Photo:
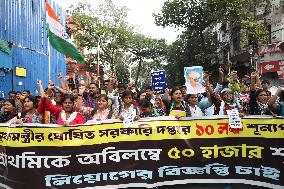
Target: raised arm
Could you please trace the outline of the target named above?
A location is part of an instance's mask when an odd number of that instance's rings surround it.
[[[42,80],[38,80],[38,82],[37,82],[39,86],[41,98],[46,97],[46,95],[42,84]]]
[[[257,88],[261,88],[261,86],[262,88],[259,74],[257,71],[256,79],[255,80],[256,86]]]
[[[211,86],[209,79],[209,75],[208,74],[204,74],[203,78],[204,77],[205,86],[207,91],[210,95],[214,95],[214,91],[212,87]]]
[[[50,99],[46,98],[41,99],[44,100],[45,100],[46,110],[49,111],[50,111],[50,112],[53,116],[58,117],[60,113],[62,110],[61,108],[52,104]]]
[[[58,91],[59,92],[63,94],[67,94],[67,90],[64,89],[58,86],[55,87]]]
[[[84,83],[85,87],[89,87],[90,83],[92,82],[91,79],[90,73],[86,71],[85,76],[86,74],[86,80],[85,78]]]
[[[66,85],[62,78],[63,78],[61,71],[57,76],[60,83],[62,89],[66,90]]]
[[[79,79],[79,68],[75,69],[74,68],[75,78],[75,90],[76,88],[79,92],[79,84],[80,86]]]
[[[276,95],[274,95],[269,99],[268,103],[269,109],[273,111],[274,113],[278,113],[276,111],[276,101],[279,96],[280,96],[282,89],[280,88],[278,88],[277,92],[274,94]]]
[[[251,91],[255,91],[256,89],[256,78],[258,74],[257,72],[252,72],[251,75],[251,83],[250,87]]]
[[[218,83],[220,85],[222,85],[224,81],[224,71],[220,66],[219,70]]]
[[[52,92],[53,88],[54,90],[55,84],[51,81],[53,80],[49,80],[49,82],[46,93],[48,95],[46,96],[51,96]]]

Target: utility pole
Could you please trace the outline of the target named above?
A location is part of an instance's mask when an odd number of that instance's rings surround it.
[[[142,57],[140,57],[139,60],[138,68],[135,82],[135,86],[137,86],[140,72],[142,64]]]
[[[101,81],[100,74],[100,39],[98,38],[97,53],[97,70],[98,84],[99,88],[101,88],[100,85],[100,79]]]

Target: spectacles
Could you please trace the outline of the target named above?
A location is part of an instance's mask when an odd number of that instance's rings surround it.
[[[200,77],[198,78],[190,78],[193,80],[197,82],[198,80],[199,82]]]

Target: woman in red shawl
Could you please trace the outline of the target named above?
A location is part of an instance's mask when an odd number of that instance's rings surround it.
[[[46,110],[50,111],[52,115],[56,116],[57,118],[57,124],[59,125],[68,126],[80,124],[84,124],[84,119],[82,115],[74,110],[74,97],[71,95],[65,95],[63,98],[62,108],[56,106],[51,103],[51,101],[46,99],[47,98],[42,98],[42,101],[46,101]]]

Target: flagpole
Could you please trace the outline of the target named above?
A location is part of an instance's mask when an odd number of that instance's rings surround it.
[[[48,81],[51,80],[51,50],[50,45],[49,36],[47,33],[48,43]],[[48,15],[47,10],[46,8],[46,24],[48,22],[47,19]],[[48,4],[48,0],[43,1],[45,2],[45,5]]]
[[[48,75],[49,79],[47,80],[51,80],[51,51],[49,39],[48,40]]]
[[[229,71],[228,69],[230,75],[231,71],[231,67],[230,56],[230,51],[228,51],[227,58],[228,63],[228,67]]]
[[[98,40],[98,44],[97,49],[98,47],[97,52],[97,76],[99,83],[98,81],[99,88],[101,88],[100,85],[100,78],[101,80],[100,75],[100,69],[99,71],[100,67],[100,62],[99,64],[100,58],[100,52],[99,54],[100,48],[100,40]]]

